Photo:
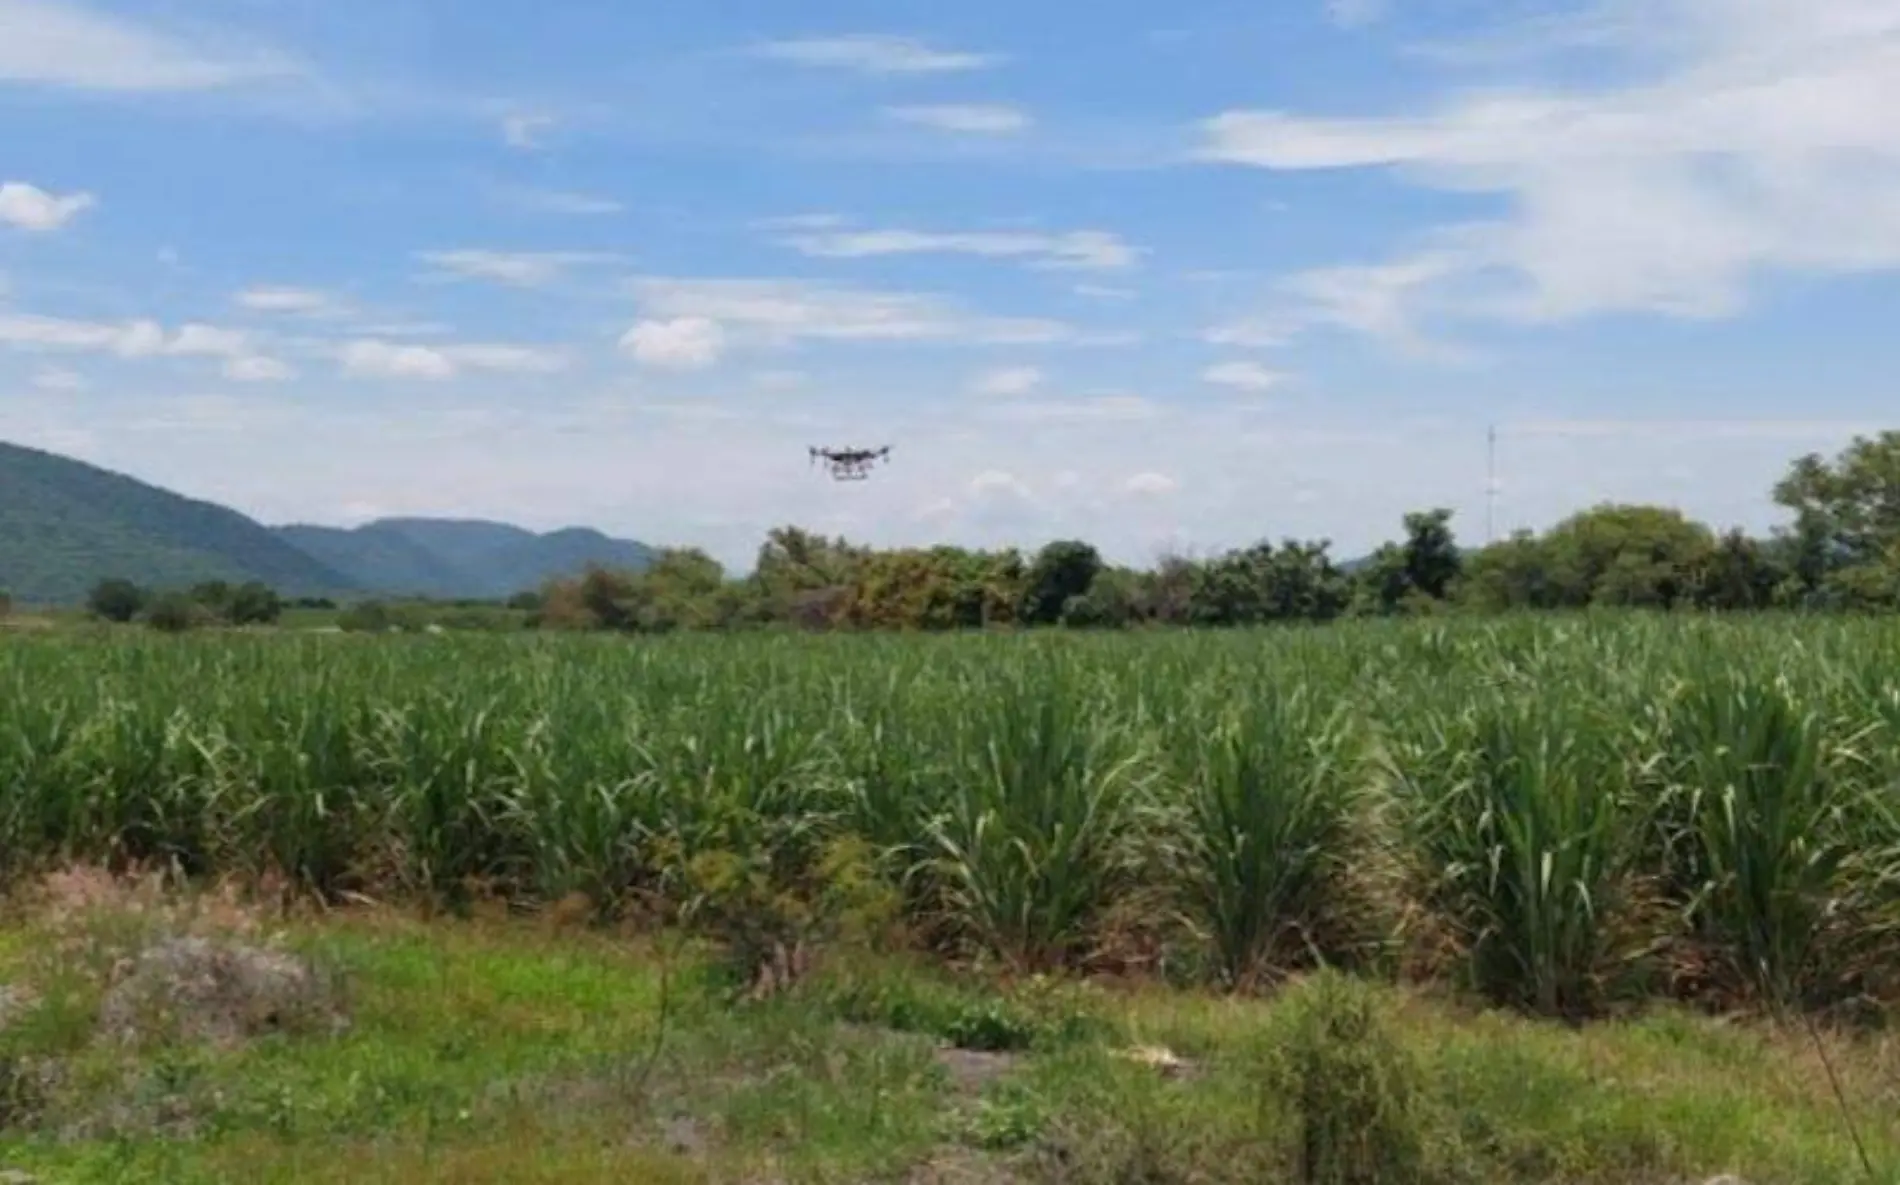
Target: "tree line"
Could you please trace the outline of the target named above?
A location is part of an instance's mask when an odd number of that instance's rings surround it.
[[[1792,521],[1759,539],[1737,528],[1722,533],[1669,507],[1607,503],[1581,511],[1541,533],[1522,531],[1474,551],[1459,547],[1448,509],[1406,514],[1402,537],[1352,565],[1334,561],[1328,540],[1263,542],[1204,558],[1170,557],[1148,570],[1111,565],[1084,540],[1054,541],[1033,554],[945,547],[877,550],[787,527],[770,532],[750,576],[730,580],[715,561],[696,549],[670,549],[640,574],[597,570],[546,586],[534,609],[542,627],[654,632],[786,623],[810,628],[943,630],[1003,625],[1108,628],[1146,624],[1224,626],[1445,612],[1577,609],[1600,606],[1717,611],[1782,610],[1876,611],[1900,608],[1900,431],[1856,439],[1832,460],[1811,454],[1796,460],[1772,492]]]
[[[699,548],[663,548],[649,568],[635,572],[595,568],[490,606],[365,602],[346,607],[337,622],[345,629],[520,628],[653,632],[783,626],[817,629],[951,630],[1003,626],[1131,627],[1141,625],[1230,626],[1451,612],[1574,609],[1603,606],[1714,611],[1789,610],[1879,611],[1900,608],[1900,430],[1856,439],[1832,460],[1812,454],[1796,459],[1772,492],[1791,520],[1764,537],[1716,529],[1661,506],[1605,504],[1582,510],[1543,532],[1522,531],[1476,550],[1459,546],[1448,509],[1406,514],[1402,536],[1354,564],[1335,561],[1328,540],[1263,542],[1207,557],[1170,556],[1148,570],[1110,564],[1085,540],[1058,540],[1033,553],[951,547],[877,549],[787,526],[770,531],[751,574],[735,578]],[[161,629],[275,623],[287,604],[264,585],[212,582],[187,590],[156,593],[119,579],[96,586],[89,603],[94,616],[116,621],[144,620]]]

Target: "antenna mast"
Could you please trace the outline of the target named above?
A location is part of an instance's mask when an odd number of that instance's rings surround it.
[[[1487,434],[1486,528],[1487,534],[1487,545],[1495,542],[1495,510],[1497,493],[1496,460],[1497,431],[1495,425],[1490,425]]]

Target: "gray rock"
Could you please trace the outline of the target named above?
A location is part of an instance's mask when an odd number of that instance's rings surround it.
[[[160,1032],[184,1039],[230,1043],[275,1032],[335,1031],[345,1025],[345,1015],[333,983],[313,965],[291,954],[191,936],[163,941],[141,952],[127,976],[108,991],[101,1008],[101,1026],[107,1036],[131,1043]]]
[[[4,1032],[12,1022],[31,1008],[37,1000],[27,988],[10,985],[0,984],[0,1032]],[[4,1185],[4,1181],[0,1181],[0,1185]]]
[[[38,1185],[39,1179],[34,1175],[23,1170],[10,1169],[0,1169],[0,1185]]]

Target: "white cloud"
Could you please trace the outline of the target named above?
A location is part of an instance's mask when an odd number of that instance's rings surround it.
[[[1139,421],[1157,418],[1162,410],[1149,400],[1134,395],[1106,395],[1071,400],[1001,403],[985,411],[989,418],[1025,422],[1044,422]]]
[[[975,389],[980,394],[996,396],[1021,396],[1029,393],[1044,383],[1044,374],[1039,368],[1029,366],[996,369],[981,375],[975,383]]]
[[[422,346],[393,344],[375,339],[347,343],[342,349],[340,357],[346,374],[359,377],[440,380],[452,379],[458,373],[455,364],[440,350]]]
[[[942,104],[897,106],[885,108],[887,116],[897,121],[954,133],[986,135],[1012,135],[1028,130],[1032,122],[1029,116],[1019,108],[1000,104]]]
[[[1326,13],[1331,21],[1342,28],[1357,29],[1371,24],[1385,17],[1387,5],[1386,0],[1325,0]]]
[[[1282,384],[1287,379],[1285,375],[1252,361],[1231,361],[1210,366],[1201,374],[1205,382],[1246,391],[1259,392],[1266,391]]]
[[[55,367],[45,367],[36,372],[32,381],[35,388],[42,391],[58,393],[76,393],[86,389],[87,383],[83,376],[74,371]]]
[[[517,113],[504,117],[501,122],[501,132],[504,142],[510,147],[522,150],[534,150],[540,147],[539,134],[555,126],[556,120],[551,116],[536,114]]]
[[[364,339],[345,343],[337,353],[346,374],[356,377],[429,380],[438,381],[455,378],[467,369],[504,373],[553,373],[563,369],[567,361],[559,353],[538,347],[475,343],[433,346],[398,344],[376,339]]]
[[[952,253],[994,258],[1029,258],[1042,267],[1093,270],[1118,270],[1135,265],[1141,253],[1114,233],[1092,230],[1058,233],[1001,231],[939,232],[892,229],[888,230],[837,230],[789,236],[784,242],[809,256],[829,258],[853,258],[926,253]]]
[[[756,52],[765,57],[807,67],[851,70],[876,75],[922,74],[964,72],[988,68],[1002,62],[999,55],[938,49],[914,38],[890,35],[862,34],[784,40],[759,46]]]
[[[110,354],[129,359],[161,357],[212,358],[223,360],[223,375],[237,381],[277,381],[295,376],[286,364],[260,353],[250,336],[242,331],[201,323],[187,323],[169,335],[157,322],[147,319],[118,323],[89,322],[23,314],[0,317],[0,344],[31,350],[65,350]],[[35,382],[42,389],[76,390],[79,377],[68,372],[48,369]]]
[[[1499,438],[1544,438],[1568,440],[1616,438],[1660,439],[1667,438],[1687,438],[1696,440],[1745,439],[1798,442],[1840,440],[1857,435],[1872,435],[1892,427],[1876,421],[1833,420],[1713,419],[1685,420],[1610,419],[1523,421],[1498,425]]]
[[[1120,301],[1134,298],[1138,293],[1130,288],[1089,284],[1076,284],[1073,289],[1076,295],[1092,299]]]
[[[998,470],[989,470],[976,475],[969,483],[969,492],[976,497],[993,497],[1001,495],[1024,499],[1031,497],[1027,484],[1013,474]]]
[[[165,348],[165,352],[182,356],[203,356],[229,358],[245,355],[248,348],[246,335],[241,331],[197,323],[190,323],[183,326]]]
[[[518,374],[552,374],[566,369],[569,361],[563,352],[543,347],[502,344],[471,343],[447,345],[436,348],[460,368]]]
[[[118,323],[86,322],[29,314],[0,315],[0,343],[30,350],[52,349],[107,353],[129,358],[154,356],[166,352],[167,339],[161,325],[144,319]]]
[[[420,252],[417,257],[442,269],[444,274],[457,278],[485,280],[518,287],[542,287],[561,279],[569,268],[581,265],[616,262],[620,257],[607,253],[568,251],[505,251],[471,248]]]
[[[1900,99],[1900,4],[1892,0],[1658,0],[1639,9],[1620,0],[1606,0],[1593,14],[1595,47],[1623,53],[1636,78],[1592,87],[1495,89],[1445,102],[1421,115],[1374,119],[1314,119],[1273,112],[1229,112],[1207,123],[1207,158],[1279,170],[1388,167],[1408,182],[1454,192],[1501,195],[1509,205],[1504,218],[1441,227],[1420,249],[1386,264],[1329,269],[1303,278],[1286,295],[1294,305],[1316,310],[1311,319],[1415,342],[1429,318],[1551,322],[1622,311],[1692,318],[1729,317],[1747,306],[1752,282],[1769,273],[1847,274],[1900,268]]]
[[[317,317],[329,317],[347,315],[349,306],[329,294],[317,290],[283,286],[257,286],[242,291],[236,295],[235,301],[240,307],[256,312]]]
[[[530,188],[517,188],[504,191],[505,199],[518,208],[533,212],[578,216],[593,216],[617,214],[624,211],[625,205],[616,199],[584,193]]]
[[[718,322],[728,334],[780,345],[805,340],[850,341],[940,341],[973,344],[1035,344],[1070,340],[1073,330],[1058,322],[1024,318],[993,318],[971,314],[946,299],[925,294],[871,290],[790,279],[698,279],[642,277],[632,286],[650,320],[697,318]]]
[[[247,355],[229,359],[222,370],[225,376],[235,381],[248,382],[268,382],[285,381],[296,377],[295,370],[281,360],[261,355]]]
[[[1179,482],[1174,478],[1165,474],[1150,471],[1136,474],[1128,479],[1124,484],[1124,488],[1131,493],[1144,496],[1161,496],[1176,492],[1179,488]]]
[[[96,200],[91,193],[81,192],[58,196],[28,183],[11,181],[0,184],[0,222],[24,230],[43,233],[60,229],[80,213],[96,205]],[[4,18],[4,7],[0,5],[0,21]],[[0,22],[0,36],[4,36],[4,24]]]
[[[809,381],[809,376],[803,372],[794,370],[768,370],[756,372],[751,376],[753,385],[761,390],[774,391],[790,391],[805,386]]]
[[[248,47],[232,48],[195,44],[123,18],[63,0],[0,0],[0,81],[105,91],[148,92],[203,90],[293,74],[298,68],[281,55]]]
[[[689,317],[642,321],[630,328],[620,340],[620,347],[641,364],[659,368],[687,370],[705,368],[717,362],[725,347],[724,331],[718,322],[704,317]]]
[[[1202,340],[1211,345],[1257,349],[1271,349],[1290,344],[1299,332],[1299,326],[1293,319],[1284,316],[1279,318],[1259,318],[1235,320],[1211,327],[1201,334]]]

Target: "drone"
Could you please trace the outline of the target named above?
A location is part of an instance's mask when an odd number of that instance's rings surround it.
[[[822,459],[836,481],[860,481],[868,479],[871,468],[876,461],[888,458],[891,452],[891,445],[876,449],[828,449],[813,446],[809,449],[811,460],[815,464]]]

